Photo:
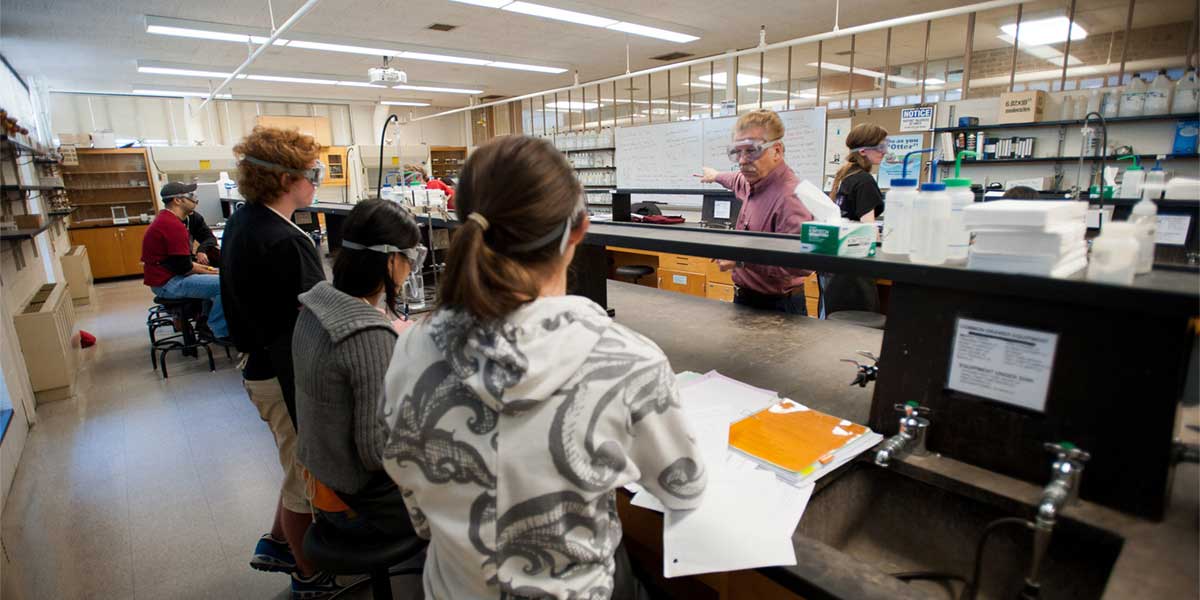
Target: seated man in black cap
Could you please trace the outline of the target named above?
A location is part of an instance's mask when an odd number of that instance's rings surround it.
[[[185,222],[188,216],[195,211],[197,204],[195,196],[196,184],[169,182],[161,188],[160,195],[165,207],[146,230],[142,247],[142,261],[144,265],[144,283],[158,296],[166,298],[194,298],[211,302],[206,325],[218,340],[229,336],[221,301],[218,269],[197,261],[192,252],[192,240]]]

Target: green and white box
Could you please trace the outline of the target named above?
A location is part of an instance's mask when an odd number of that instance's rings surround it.
[[[808,222],[802,224],[801,239],[803,249],[808,252],[830,255],[853,257],[866,257],[874,255],[877,236],[876,229],[873,224],[846,221],[838,224]]]

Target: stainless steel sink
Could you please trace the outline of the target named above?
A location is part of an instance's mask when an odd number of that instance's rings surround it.
[[[817,489],[795,535],[815,539],[888,574],[919,571],[957,574],[970,579],[976,544],[985,526],[996,519],[1015,516],[1028,518],[1034,513],[1031,507],[997,498],[955,482],[926,483],[911,476],[858,461]],[[1057,526],[1042,571],[1042,599],[1065,598],[1100,598],[1123,543],[1121,536],[1064,517]],[[1032,531],[1018,526],[998,529],[990,538],[986,550],[979,598],[1012,600],[1021,589],[1029,565]],[[936,598],[958,593],[962,585],[914,581],[911,585]]]

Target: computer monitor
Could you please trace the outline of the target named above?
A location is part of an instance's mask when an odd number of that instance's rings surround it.
[[[706,227],[732,228],[737,221],[742,202],[731,194],[705,194],[703,198],[701,221]]]

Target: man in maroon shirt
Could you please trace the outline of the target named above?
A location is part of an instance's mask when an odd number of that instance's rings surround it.
[[[739,172],[721,172],[705,166],[701,178],[702,182],[715,182],[731,190],[743,204],[734,229],[748,231],[800,234],[802,222],[814,219],[794,192],[798,182],[796,175],[784,161],[783,126],[781,119],[773,110],[761,109],[742,115],[735,126],[733,144],[729,149],[730,160],[739,164]],[[733,270],[732,278],[736,287],[734,302],[743,305],[801,315],[807,315],[803,284],[810,271],[773,266],[718,260],[721,271]]]
[[[208,313],[207,325],[216,339],[228,338],[229,334],[222,307],[218,270],[196,261],[192,253],[192,243],[185,221],[188,215],[195,211],[197,204],[194,193],[197,185],[169,181],[159,192],[165,207],[147,229],[143,240],[142,259],[144,266],[144,283],[159,297],[176,299],[187,298],[201,299],[212,303]]]

